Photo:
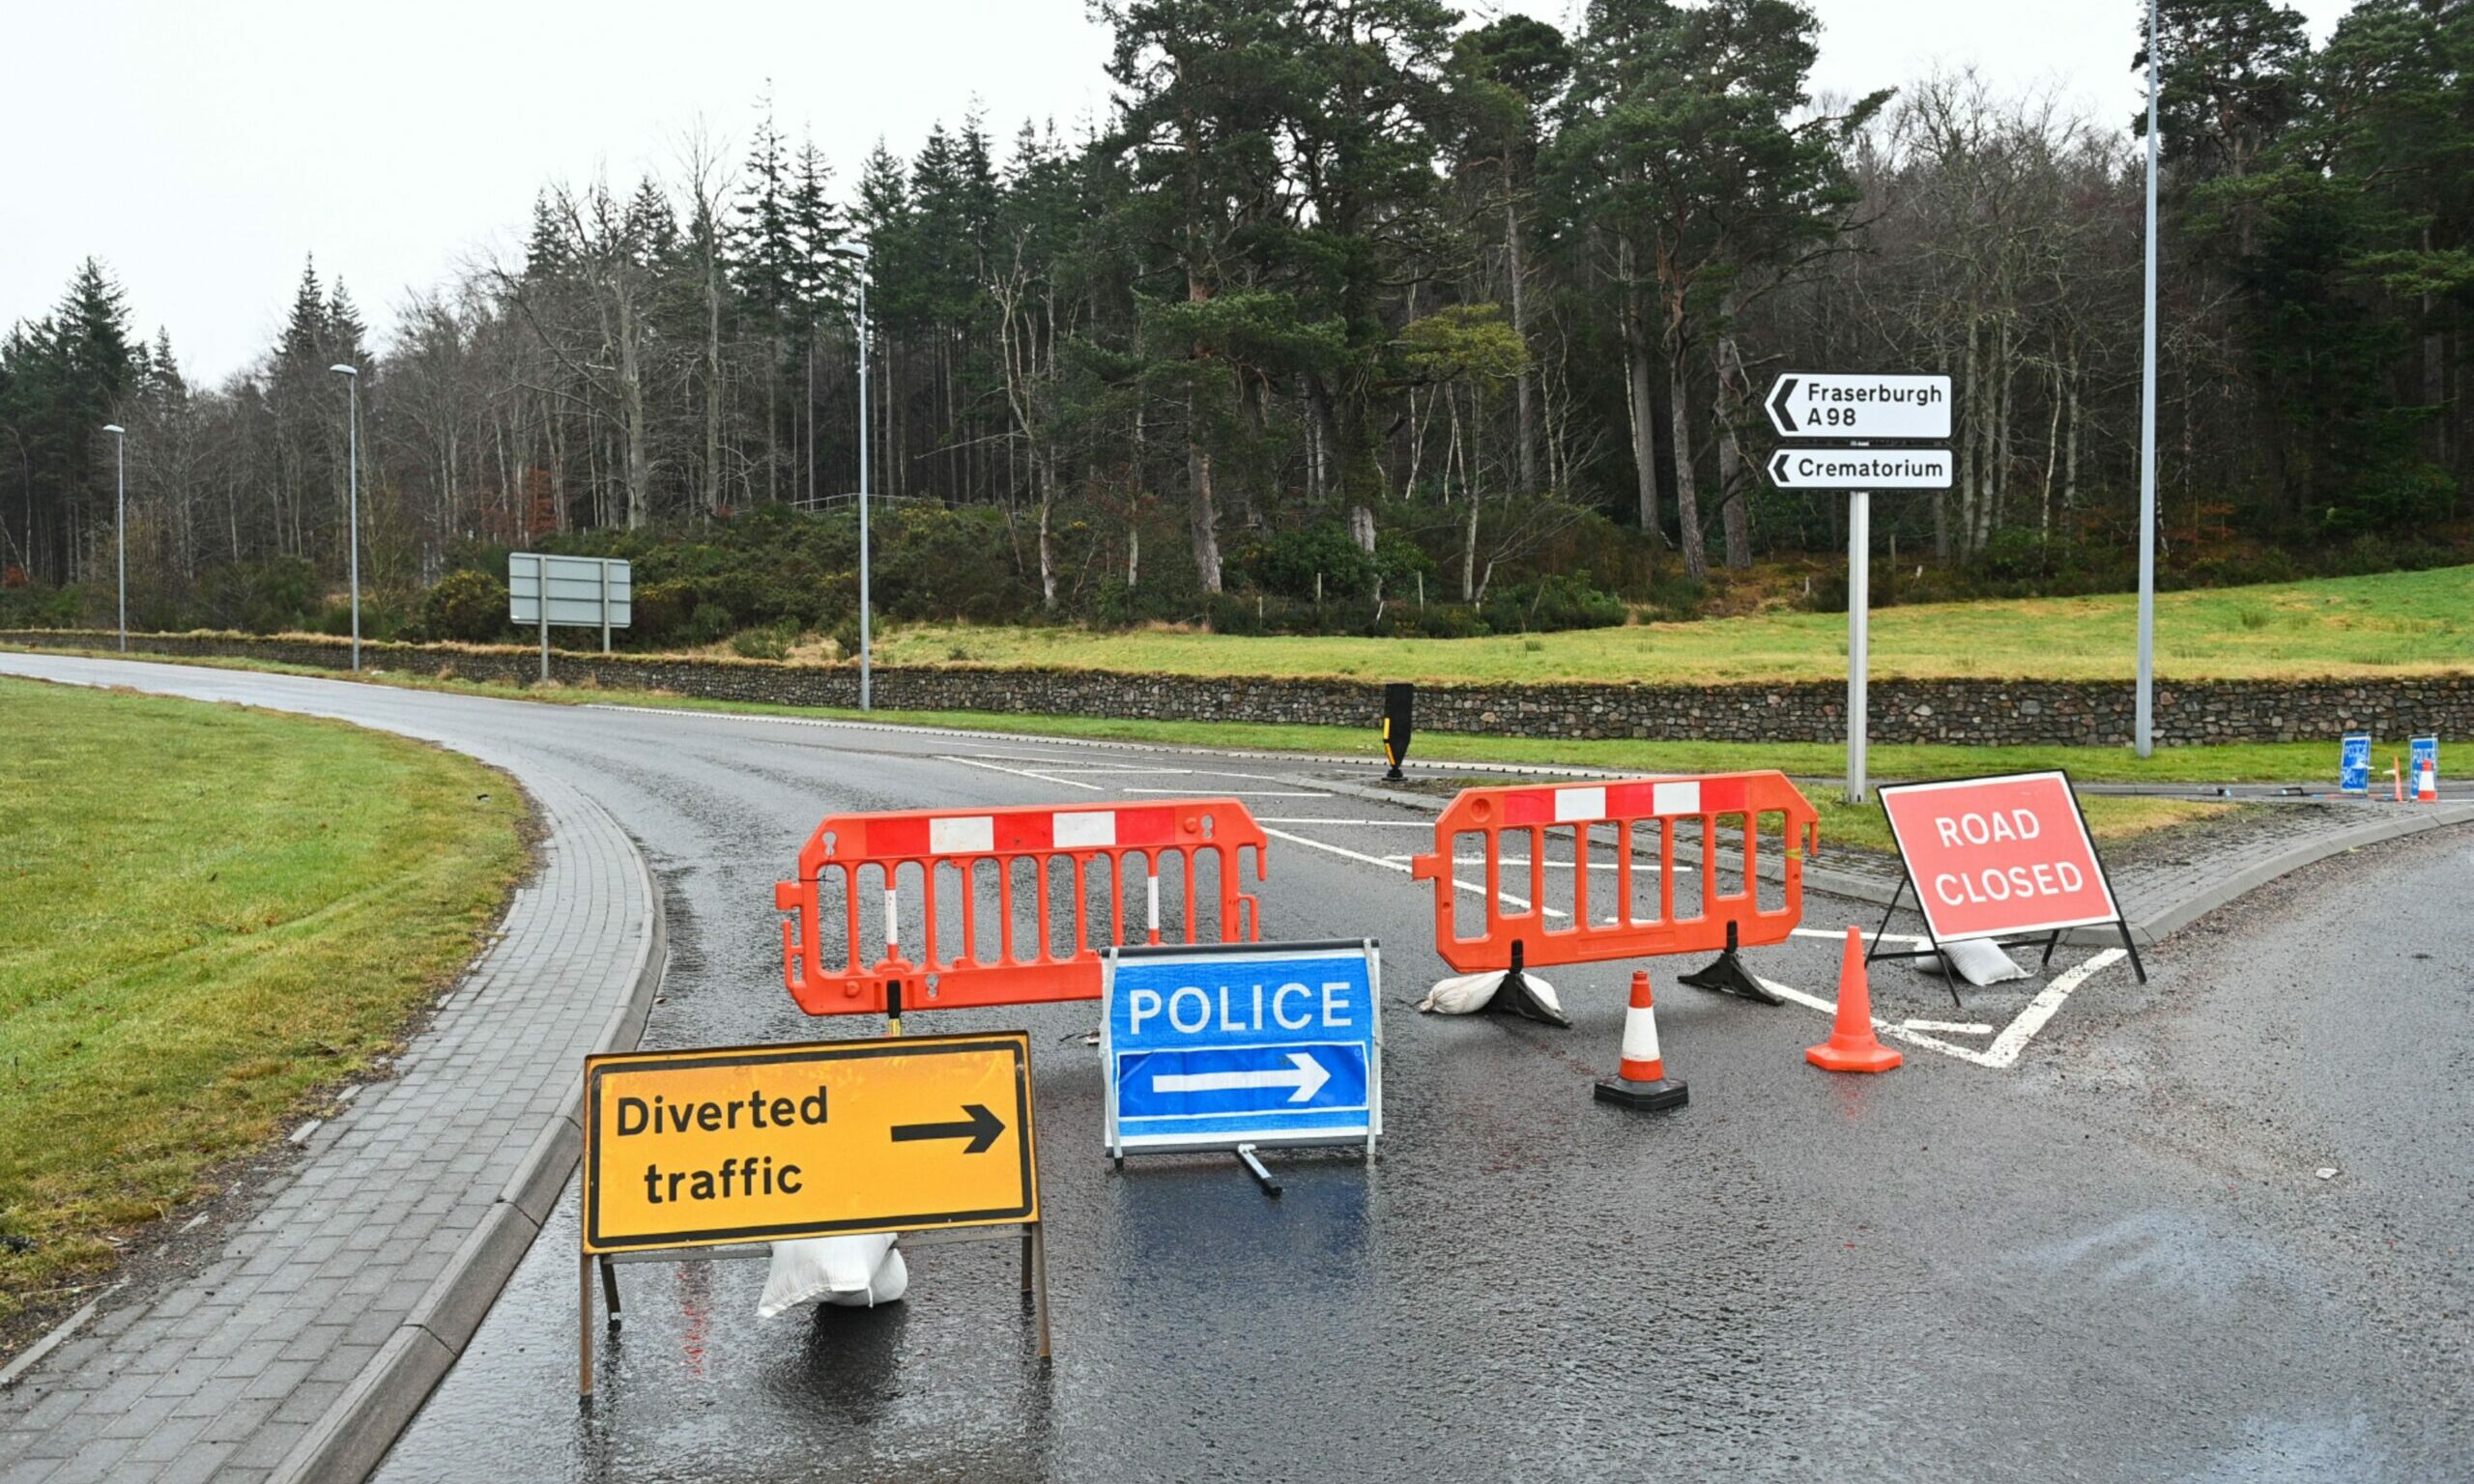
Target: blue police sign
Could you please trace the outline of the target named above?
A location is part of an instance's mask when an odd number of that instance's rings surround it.
[[[1379,986],[1379,950],[1371,940],[1342,943],[1202,945],[1115,949],[1105,956],[1103,1056],[1108,1087],[1106,1135],[1110,1153],[1365,1142],[1369,1151],[1381,1127]]]
[[[2341,791],[2351,794],[2368,794],[2373,736],[2368,732],[2349,732],[2343,735],[2341,755]]]
[[[2431,773],[2436,787],[2438,757],[2438,737],[2433,735],[2410,739],[2408,764],[2404,786],[2409,795],[2418,795],[2420,782],[2427,765]]]

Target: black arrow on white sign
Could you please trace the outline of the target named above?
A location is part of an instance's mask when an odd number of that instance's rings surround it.
[[[1798,426],[1785,405],[1798,385],[1798,378],[1791,376],[1782,376],[1776,382],[1768,405],[1768,410],[1777,430],[1783,434],[1794,435],[1798,430]]]

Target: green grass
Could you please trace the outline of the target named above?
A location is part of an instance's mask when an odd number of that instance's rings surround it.
[[[335,723],[226,706],[0,679],[0,1232],[33,1241],[0,1247],[0,1319],[55,1303],[112,1266],[115,1239],[206,1192],[213,1169],[263,1144],[311,1100],[391,1046],[410,1014],[467,963],[527,861],[524,799],[507,779],[457,755]]]
[[[1751,616],[1598,630],[1452,641],[1348,638],[1250,638],[1158,628],[1124,632],[936,625],[890,629],[878,636],[876,659],[885,666],[1053,666],[1166,673],[1482,682],[1578,681],[1665,683],[1827,681],[1845,675],[1845,615],[1780,611]],[[2157,672],[2166,679],[2267,678],[2474,670],[2474,567],[2408,573],[2161,594],[2157,604]],[[2129,680],[2135,661],[2135,598],[2118,595],[1913,606],[1876,610],[1871,617],[1871,666],[1876,677]]]

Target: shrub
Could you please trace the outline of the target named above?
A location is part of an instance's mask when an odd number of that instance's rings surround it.
[[[478,643],[503,638],[508,627],[509,595],[503,584],[486,572],[466,569],[450,573],[421,596],[414,632],[427,640]]]
[[[734,652],[743,658],[772,661],[781,661],[788,658],[790,647],[797,633],[787,626],[776,626],[743,630],[733,636],[730,642]]]

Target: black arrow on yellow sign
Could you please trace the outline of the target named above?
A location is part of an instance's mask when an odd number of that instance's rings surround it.
[[[985,1153],[1006,1127],[986,1106],[975,1104],[964,1104],[962,1111],[967,1116],[962,1121],[893,1126],[890,1130],[892,1141],[899,1142],[967,1138],[971,1140],[964,1152],[967,1154]]]

